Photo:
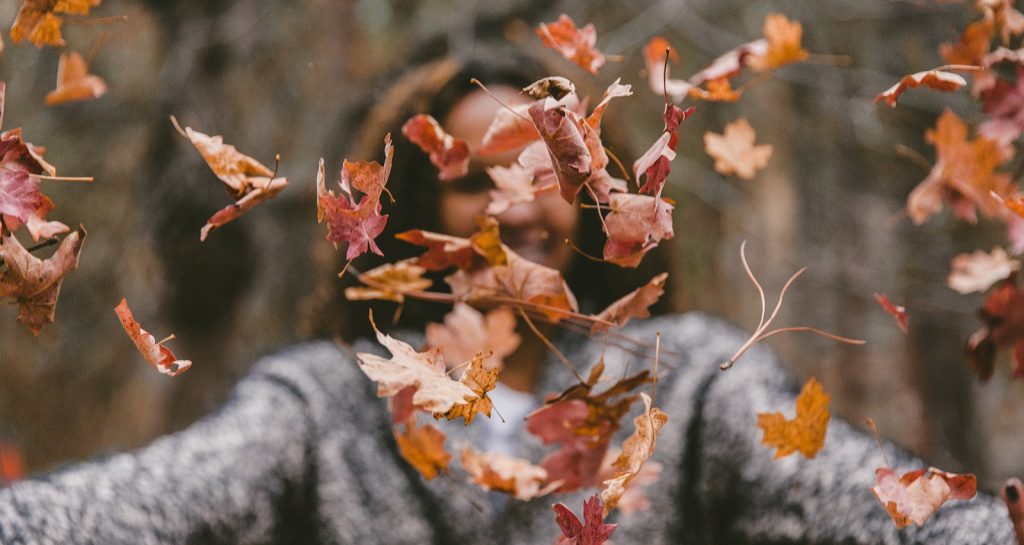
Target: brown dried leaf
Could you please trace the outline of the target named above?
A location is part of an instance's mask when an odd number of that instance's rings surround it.
[[[14,236],[0,237],[0,258],[6,266],[0,272],[0,299],[10,298],[20,306],[18,319],[36,335],[40,333],[42,327],[54,321],[56,304],[63,279],[67,273],[77,268],[78,260],[86,234],[84,228],[80,227],[62,241],[53,255],[46,260],[42,260],[29,253]]]
[[[173,352],[163,345],[163,340],[159,344],[153,335],[141,328],[139,323],[134,317],[124,297],[114,310],[124,329],[146,361],[159,372],[174,377],[180,375],[189,369],[193,363],[189,360],[178,360]],[[172,334],[167,340],[173,338]]]
[[[582,28],[577,28],[573,20],[563,13],[556,23],[542,23],[537,27],[536,32],[544,45],[559,52],[562,56],[593,74],[597,74],[598,69],[605,63],[605,55],[595,48],[596,42],[596,30],[592,23]]]
[[[645,406],[644,412],[634,419],[635,432],[623,442],[622,452],[612,465],[621,472],[613,478],[603,482],[604,486],[600,493],[605,516],[616,507],[628,487],[637,475],[639,475],[645,463],[654,453],[657,437],[661,429],[668,421],[668,416],[658,408],[652,406],[652,399],[645,393],[640,393]]]
[[[727,125],[722,135],[709,132],[704,133],[705,149],[710,156],[715,159],[714,169],[722,175],[734,174],[739,177],[748,180],[752,180],[757,172],[765,166],[772,155],[772,145],[754,145],[756,137],[754,130],[744,117]]]
[[[451,455],[445,451],[444,444],[446,436],[441,430],[431,424],[427,424],[421,427],[416,426],[415,422],[410,422],[405,424],[403,432],[399,432],[396,426],[394,434],[401,455],[409,463],[427,480],[431,480],[446,471],[451,460]]]
[[[657,302],[664,293],[664,288],[668,273],[661,273],[653,278],[646,284],[614,302],[595,317],[601,322],[595,322],[591,329],[591,334],[607,330],[609,327],[602,322],[611,322],[622,328],[631,318],[645,318],[650,316],[649,307]]]
[[[876,96],[874,102],[884,101],[891,107],[895,107],[898,99],[905,90],[909,88],[927,87],[935,90],[949,92],[957,90],[966,85],[967,81],[960,75],[950,72],[938,70],[929,70],[907,75],[894,85]]]
[[[828,408],[830,397],[812,376],[804,386],[796,400],[796,417],[792,420],[788,420],[780,413],[758,413],[757,425],[764,431],[763,444],[777,450],[773,458],[778,459],[799,451],[805,458],[814,458],[824,444],[830,414]]]
[[[488,312],[486,316],[469,305],[460,302],[453,305],[453,310],[446,315],[443,324],[429,323],[426,328],[426,338],[428,346],[440,349],[447,362],[461,362],[470,360],[478,352],[482,351],[492,354],[487,359],[487,368],[501,368],[504,358],[516,351],[521,343],[521,337],[515,332],[516,320],[514,313],[507,307],[499,307]]]
[[[415,259],[408,259],[393,263],[387,263],[361,274],[359,280],[373,286],[361,287],[347,287],[344,293],[347,300],[385,300],[400,303],[404,302],[404,293],[414,291],[422,291],[428,289],[432,284],[432,280],[423,277],[427,269],[415,264]]]
[[[97,99],[105,94],[107,90],[106,84],[102,78],[88,72],[88,67],[85,61],[79,53],[74,51],[61,52],[58,68],[57,83],[56,89],[47,94],[45,102],[48,107],[74,101],[80,101]]]
[[[534,465],[526,460],[496,452],[479,453],[470,448],[466,448],[462,451],[461,460],[463,467],[470,475],[471,481],[485,490],[507,493],[522,501],[527,501],[547,494],[551,491],[542,487],[547,480],[547,472],[542,467]]]

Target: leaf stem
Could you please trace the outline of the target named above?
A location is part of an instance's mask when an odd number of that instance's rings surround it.
[[[540,331],[522,308],[519,308],[519,313],[533,333],[537,336],[566,368],[570,370],[580,384],[586,385],[586,381],[568,358],[558,350],[550,340],[544,335]]]

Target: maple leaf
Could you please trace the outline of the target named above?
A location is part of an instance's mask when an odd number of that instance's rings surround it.
[[[743,179],[752,180],[758,170],[764,168],[772,154],[772,145],[754,145],[756,136],[754,130],[744,117],[731,123],[727,124],[722,135],[709,132],[704,133],[705,149],[710,156],[715,159],[714,169],[722,175],[734,174]]]
[[[608,238],[603,250],[603,259],[624,267],[637,267],[646,253],[657,246],[661,240],[670,239],[674,236],[671,214],[674,207],[663,199],[645,195],[614,193],[609,196],[609,204],[611,211],[606,217],[604,222]]]
[[[521,458],[511,456],[498,452],[479,453],[468,447],[462,450],[461,462],[464,469],[469,473],[471,481],[485,490],[507,493],[522,501],[527,501],[550,493],[550,486],[543,486],[547,481],[547,471]]]
[[[754,57],[750,65],[755,71],[766,71],[776,69],[787,64],[804,61],[809,57],[809,53],[801,47],[802,33],[802,25],[797,21],[791,21],[783,14],[770,14],[766,16],[763,28],[763,33],[767,42],[767,47],[762,57]]]
[[[899,529],[912,523],[921,527],[938,508],[948,500],[970,500],[976,495],[976,477],[972,474],[954,474],[933,468],[912,471],[899,476],[893,469],[886,467],[876,469],[876,485],[870,489],[882,504]]]
[[[629,514],[649,509],[651,505],[650,501],[645,492],[645,488],[660,481],[660,477],[664,467],[658,462],[649,460],[641,466],[640,470],[632,479],[630,485],[619,498],[615,508],[624,514]],[[615,478],[619,471],[614,464],[622,453],[622,449],[608,449],[601,465],[598,480],[603,482]]]
[[[546,456],[540,464],[548,471],[550,480],[562,481],[557,491],[562,493],[597,484],[600,467],[614,432],[618,430],[620,421],[638,396],[625,394],[650,381],[649,372],[644,371],[618,381],[600,394],[593,394],[592,390],[602,375],[604,366],[600,364],[593,369],[587,383],[575,385],[552,399],[527,417],[526,428],[529,433],[540,438],[543,444],[560,444],[560,448]]]
[[[90,9],[99,5],[102,0],[25,0],[18,13],[10,32],[10,37],[15,44],[20,44],[23,40],[27,39],[37,47],[41,47],[45,45],[54,46],[65,46],[61,31],[63,20],[56,14],[87,15]]]
[[[563,534],[556,542],[560,545],[600,545],[606,543],[616,529],[617,524],[604,524],[603,507],[601,500],[597,494],[584,501],[584,517],[582,521],[566,506],[562,503],[558,503],[553,506],[556,517],[556,521]]]
[[[446,133],[440,125],[432,116],[425,114],[419,114],[406,121],[402,128],[402,134],[428,154],[432,164],[439,169],[439,179],[447,181],[465,176],[468,171],[469,161],[469,149],[465,140],[457,139]]]
[[[42,158],[44,149],[25,142],[20,127],[0,133],[0,215],[4,220],[8,229],[13,231],[23,224],[27,226],[34,240],[68,231],[68,226],[58,222],[46,222],[45,217],[54,206],[51,200],[39,191],[39,180],[35,175],[56,175],[56,169]],[[6,84],[0,81],[0,122],[1,124],[6,92]]]
[[[415,422],[409,422],[404,426],[404,430],[400,433],[396,427],[394,434],[401,456],[425,478],[431,480],[446,471],[452,456],[444,450],[444,444],[446,436],[441,430],[430,424],[422,426],[416,426]]]
[[[485,368],[484,363],[486,357],[482,352],[478,352],[473,358],[468,368],[463,374],[459,382],[467,387],[477,396],[465,402],[456,404],[446,412],[442,413],[438,412],[434,413],[435,418],[445,417],[450,421],[460,417],[464,419],[464,425],[469,425],[477,413],[482,413],[489,417],[493,406],[491,400],[487,397],[487,393],[495,388],[499,372],[498,367]]]
[[[895,305],[886,295],[877,293],[875,295],[876,301],[882,306],[884,310],[894,317],[900,330],[906,335],[908,332],[908,318],[905,307],[899,305]]]
[[[173,334],[163,341],[157,342],[154,336],[142,328],[140,324],[134,317],[124,297],[114,310],[124,329],[146,361],[160,373],[175,377],[187,371],[193,363],[188,360],[179,360],[163,343],[174,338]]]
[[[685,80],[669,78],[669,69],[666,59],[678,61],[679,57],[677,51],[665,38],[658,36],[649,40],[644,49],[645,67],[647,74],[649,88],[657,95],[668,95],[674,101],[680,101],[690,93],[694,86]]]
[[[461,268],[467,268],[473,263],[475,255],[472,245],[469,239],[415,229],[395,234],[395,238],[417,245],[427,247],[426,252],[414,260],[415,264],[425,268],[430,271],[439,271],[455,266]]]
[[[42,327],[54,321],[56,304],[62,282],[66,274],[77,268],[78,260],[86,234],[85,228],[79,227],[76,231],[64,238],[53,255],[45,260],[39,259],[26,250],[13,235],[0,238],[0,258],[6,266],[0,272],[0,299],[10,298],[20,306],[18,319],[36,335],[40,333]]]
[[[354,162],[344,161],[339,182],[342,194],[337,195],[326,189],[323,158],[320,162],[317,179],[317,207],[318,223],[327,220],[328,228],[327,239],[337,247],[339,243],[348,242],[346,259],[351,260],[369,251],[379,255],[384,255],[375,241],[386,225],[388,216],[379,214],[382,208],[380,197],[385,188],[392,167],[393,149],[389,133],[385,138],[385,161],[383,165],[376,162]],[[356,202],[354,189],[365,194]]]
[[[633,163],[633,171],[638,183],[642,176],[646,176],[646,181],[639,191],[660,197],[666,179],[671,169],[670,163],[675,157],[675,151],[678,141],[678,131],[680,123],[689,117],[696,109],[692,107],[684,110],[670,103],[666,103],[663,117],[664,123],[664,131],[657,141],[638,159]]]
[[[429,323],[426,327],[426,340],[428,346],[440,349],[446,361],[451,362],[469,361],[478,352],[482,351],[490,353],[487,362],[487,368],[500,368],[504,358],[517,350],[521,342],[521,337],[515,332],[516,317],[508,307],[499,307],[490,311],[485,315],[465,303],[457,302],[445,317],[443,324]]]
[[[604,507],[604,516],[614,509],[632,482],[640,473],[646,461],[653,455],[657,438],[661,428],[669,421],[668,416],[658,408],[652,406],[652,399],[645,393],[640,393],[645,408],[643,413],[634,419],[635,432],[623,442],[622,452],[617,459],[613,462],[613,466],[620,471],[614,478],[604,481],[604,487],[600,492],[600,498]]]
[[[408,259],[393,263],[386,263],[359,275],[359,280],[370,287],[347,287],[344,293],[347,300],[385,300],[403,304],[406,292],[427,290],[432,284],[432,280],[423,277],[427,269],[415,264],[415,259]]]
[[[661,273],[653,278],[646,284],[615,301],[594,317],[601,321],[595,322],[591,329],[591,334],[606,330],[610,327],[606,323],[613,323],[620,327],[624,326],[631,318],[645,318],[650,316],[649,307],[657,302],[664,293],[664,288],[668,273]]]
[[[984,57],[988,52],[994,29],[993,23],[988,20],[982,20],[968,25],[956,44],[947,43],[940,45],[940,53],[947,64],[982,65]]]
[[[543,187],[534,186],[534,173],[517,163],[507,167],[501,166],[490,167],[485,170],[494,183],[496,189],[489,191],[490,200],[485,213],[494,216],[500,215],[514,205],[533,202],[539,192],[555,187],[550,185]]]
[[[581,125],[577,120],[578,115],[549,97],[532,104],[528,110],[536,128],[547,148],[557,178],[561,197],[571,204],[584,183],[591,175],[593,158],[585,140]]]
[[[990,379],[994,370],[994,359],[997,348],[1011,346],[1014,361],[1013,378],[1024,378],[1024,293],[1016,285],[1012,275],[1010,278],[999,282],[990,290],[979,313],[984,327],[972,334],[967,343],[966,348],[969,366],[982,381]]]
[[[967,81],[960,75],[950,72],[934,69],[904,76],[901,80],[875,97],[874,102],[884,101],[891,107],[895,107],[898,99],[906,89],[911,88],[925,87],[936,90],[948,92],[955,91],[966,85]]]
[[[45,99],[46,106],[52,106],[74,101],[80,101],[96,99],[104,95],[107,90],[106,84],[102,78],[88,72],[88,66],[79,52],[71,51],[69,52],[62,52],[59,60],[56,89],[48,93]]]
[[[965,123],[953,111],[947,110],[939,117],[934,130],[926,131],[926,140],[936,147],[937,159],[930,173],[908,196],[907,207],[908,213],[915,224],[920,224],[941,210],[943,201],[947,202],[957,217],[972,222],[976,222],[976,210],[989,217],[1002,217],[1005,208],[990,195],[1007,196],[1012,190],[1008,175],[995,171],[1006,160],[997,143],[982,137],[977,137],[972,141],[967,140],[968,129]]]
[[[200,240],[205,241],[210,231],[236,219],[255,206],[278,195],[287,185],[287,179],[275,177],[275,173],[251,157],[241,153],[233,146],[224,143],[221,135],[210,136],[188,127],[182,128],[178,123],[175,117],[171,116],[172,123],[179,133],[191,141],[217,178],[224,183],[229,193],[236,201],[212,215],[200,232]]]
[[[774,459],[782,458],[798,451],[806,458],[814,458],[824,444],[830,414],[828,408],[830,397],[812,376],[805,384],[796,400],[796,417],[792,420],[788,420],[780,413],[759,413],[757,424],[764,432],[762,443],[770,448],[777,448]]]
[[[537,27],[536,32],[545,46],[555,50],[567,59],[593,74],[597,74],[598,69],[605,63],[605,55],[595,48],[596,42],[596,30],[593,24],[588,24],[582,28],[578,28],[573,20],[565,14],[561,14],[557,22],[549,23],[542,23]]]
[[[369,353],[357,353],[357,361],[360,369],[372,380],[378,384],[378,397],[393,397],[407,387],[414,386],[416,390],[411,401],[414,405],[428,412],[445,413],[455,406],[477,398],[477,394],[463,383],[453,380],[447,376],[444,362],[439,350],[435,349],[417,353],[410,345],[380,332],[373,321],[371,312],[370,320],[378,340],[392,355],[391,360]]]
[[[522,104],[498,110],[493,120],[482,138],[480,147],[476,152],[482,156],[497,154],[518,149],[540,138],[536,128],[528,116],[530,104]]]
[[[1020,262],[1010,258],[1003,248],[995,247],[990,254],[979,249],[971,254],[958,254],[951,262],[951,269],[947,282],[950,288],[962,294],[977,292],[984,292],[996,282],[1004,279],[1020,269]]]

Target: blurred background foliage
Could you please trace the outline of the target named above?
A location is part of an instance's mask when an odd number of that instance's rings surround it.
[[[28,141],[48,148],[46,157],[64,176],[95,175],[95,184],[43,182],[58,208],[50,217],[90,229],[79,269],[65,281],[55,323],[36,337],[16,321],[14,307],[0,307],[0,439],[20,444],[30,471],[40,471],[100,453],[141,446],[156,436],[184,427],[220,404],[233,384],[260,355],[308,337],[306,304],[335,254],[313,219],[317,158],[338,165],[353,137],[350,114],[414,60],[449,51],[469,52],[484,40],[506,40],[548,59],[594,97],[617,76],[634,85],[635,97],[616,102],[605,119],[626,134],[633,158],[661,133],[661,100],[646,88],[641,47],[654,35],[665,35],[683,56],[673,74],[689,75],[726,50],[760,36],[765,14],[778,11],[804,23],[804,47],[817,54],[848,57],[849,63],[820,61],[785,68],[748,92],[738,104],[701,104],[686,125],[666,193],[676,201],[677,306],[719,314],[747,329],[757,323],[757,298],[738,261],[741,240],[771,299],[794,269],[810,266],[792,291],[778,324],[808,324],[869,341],[860,348],[797,334],[770,340],[797,378],[814,374],[834,396],[834,412],[858,425],[871,415],[885,434],[946,470],[975,472],[991,486],[1007,476],[1024,474],[1024,384],[1011,382],[1005,361],[989,384],[980,385],[968,372],[961,350],[982,297],[958,295],[944,285],[951,257],[1004,242],[998,225],[968,226],[944,214],[915,228],[903,212],[906,196],[927,172],[894,150],[901,143],[934,158],[922,134],[947,106],[970,121],[981,112],[965,93],[909,92],[896,110],[871,104],[873,96],[905,74],[941,65],[937,45],[952,42],[976,15],[969,4],[881,0],[740,1],[736,0],[595,1],[435,0],[194,0],[133,2],[106,0],[95,15],[127,15],[123,24],[66,26],[68,47],[85,52],[102,39],[91,70],[107,80],[111,91],[100,100],[45,109],[42,99],[55,82],[58,51],[9,44],[0,57],[0,77],[8,83],[4,128],[23,127]],[[171,129],[169,114],[206,133],[217,134],[267,165],[280,152],[282,173],[292,182],[283,195],[198,243],[199,226],[228,200],[195,150]],[[742,116],[749,119],[761,141],[776,147],[767,168],[752,183],[714,173],[700,136]],[[623,57],[592,77],[539,45],[531,28],[562,13],[597,26],[599,49]],[[191,371],[172,381],[144,365],[111,311],[123,295],[129,299],[139,320],[158,336],[175,332],[174,351],[196,362]],[[881,291],[910,311],[910,333],[905,337],[872,298]],[[0,23],[13,22],[17,4],[0,3]]]

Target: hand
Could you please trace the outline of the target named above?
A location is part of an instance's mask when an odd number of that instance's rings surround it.
[[[1007,481],[1001,495],[1007,506],[1009,516],[1014,527],[1015,534],[1019,545],[1024,545],[1024,486],[1020,479],[1012,478]]]

